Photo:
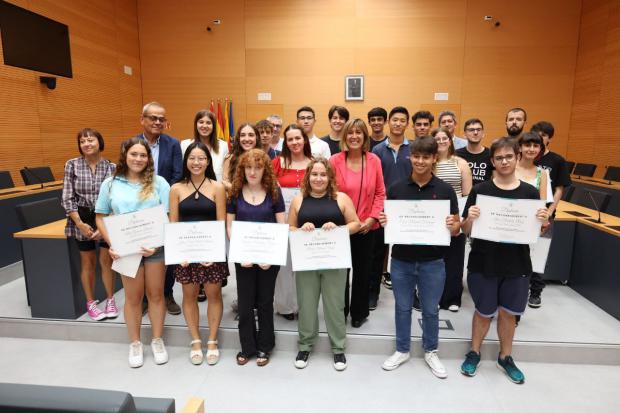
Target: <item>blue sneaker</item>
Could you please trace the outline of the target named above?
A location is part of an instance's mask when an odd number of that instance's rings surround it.
[[[461,373],[467,376],[473,377],[476,374],[478,365],[479,365],[481,357],[480,354],[473,351],[471,351],[466,354],[466,358],[461,366]]]
[[[507,355],[503,360],[498,355],[497,365],[499,369],[506,373],[506,374],[511,381],[517,384],[523,384],[525,380],[524,374],[521,370],[517,368],[512,357]]]

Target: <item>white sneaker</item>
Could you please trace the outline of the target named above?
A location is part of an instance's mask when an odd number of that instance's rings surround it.
[[[410,359],[410,353],[403,353],[396,351],[393,355],[386,359],[382,365],[382,369],[389,371],[393,370],[399,367],[403,363]]]
[[[446,369],[439,359],[436,349],[430,352],[426,352],[424,358],[427,364],[430,368],[433,374],[437,377],[442,379],[447,378],[448,374]]]
[[[165,347],[162,338],[154,338],[151,343],[151,347],[153,354],[155,363],[159,365],[164,364],[168,362],[168,354]]]
[[[456,305],[453,304],[448,307],[448,310],[452,312],[458,312],[460,308],[460,306]]]
[[[130,368],[137,368],[143,366],[143,347],[141,341],[133,341],[129,346],[129,356],[128,358]]]

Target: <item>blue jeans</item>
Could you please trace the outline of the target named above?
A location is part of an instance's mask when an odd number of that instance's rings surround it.
[[[392,258],[391,265],[391,273],[393,292],[395,300],[396,349],[400,352],[409,353],[411,345],[411,326],[413,298],[417,287],[421,304],[423,321],[422,332],[422,342],[425,352],[436,350],[438,346],[438,315],[439,311],[438,306],[442,295],[446,277],[444,259],[431,261],[409,262]]]

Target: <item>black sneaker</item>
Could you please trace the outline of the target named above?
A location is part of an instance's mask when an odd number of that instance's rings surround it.
[[[389,272],[384,272],[382,275],[382,282],[385,287],[389,289],[392,289],[392,285],[391,276]]]
[[[207,300],[206,294],[204,289],[204,285],[202,284],[201,283],[199,290],[198,296],[197,297],[197,301],[199,302],[203,302]]]
[[[338,371],[343,371],[347,366],[347,362],[344,353],[340,353],[338,354],[334,354],[334,368]]]
[[[307,366],[308,362],[309,354],[311,354],[307,351],[299,351],[296,358],[295,363],[294,363],[296,368],[301,369],[305,368]]]
[[[536,295],[532,294],[529,297],[528,302],[528,306],[532,308],[537,308],[541,307],[542,303],[541,304],[541,299],[540,295]]]
[[[378,301],[377,297],[370,297],[368,306],[370,311],[374,311],[377,307],[378,303]]]

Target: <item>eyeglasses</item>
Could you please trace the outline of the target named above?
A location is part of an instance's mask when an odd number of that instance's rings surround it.
[[[277,125],[279,124],[272,124],[274,130],[275,129],[281,129],[282,127],[282,125],[281,124]]]
[[[475,133],[473,132],[477,133],[480,133],[482,130],[482,128],[466,128],[465,130],[466,132]]]
[[[156,123],[156,122],[165,123],[167,120],[164,116],[148,115],[143,116],[151,121],[151,122]]]
[[[209,159],[206,157],[189,157],[188,160],[190,162],[196,162],[203,163],[207,161]]]
[[[435,140],[438,142],[446,142],[450,141],[450,138],[446,136],[443,136],[439,137],[435,137]]]
[[[314,119],[314,117],[312,116],[307,116],[303,117],[298,117],[298,120],[303,121],[309,121]]]
[[[494,162],[501,163],[505,160],[505,161],[510,162],[512,161],[517,157],[513,154],[508,154],[510,155],[502,156],[494,156],[494,158],[492,158],[496,161]]]

